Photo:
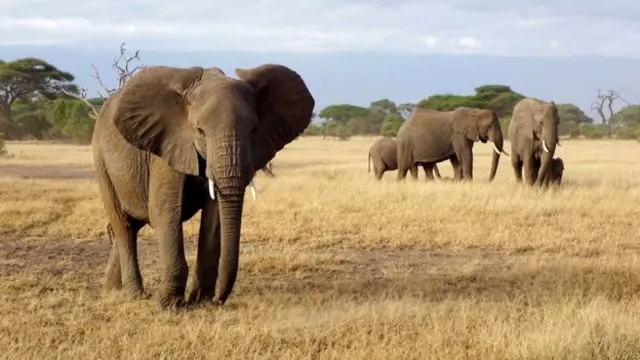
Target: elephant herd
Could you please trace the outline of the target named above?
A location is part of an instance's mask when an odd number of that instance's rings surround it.
[[[369,151],[368,158],[368,172],[373,164],[375,178],[380,180],[386,171],[398,170],[397,180],[404,180],[408,171],[414,180],[418,178],[418,166],[423,167],[427,180],[442,179],[437,164],[448,159],[453,168],[453,181],[473,179],[473,144],[478,141],[492,143],[493,151],[492,162],[489,177],[490,183],[495,177],[501,153],[510,156],[516,181],[523,182],[523,166],[526,184],[539,186],[560,185],[564,169],[564,161],[560,158],[554,158],[555,148],[559,145],[558,134],[559,117],[556,105],[553,101],[547,102],[532,98],[525,98],[515,105],[508,129],[508,138],[511,144],[511,155],[504,151],[502,130],[496,113],[490,110],[465,107],[459,107],[454,110],[444,111],[417,109],[411,117],[400,126],[396,139],[384,137],[374,142]]]
[[[245,190],[252,182],[255,172],[261,169],[271,172],[270,161],[289,143],[298,137],[311,122],[315,101],[304,80],[293,70],[280,64],[265,64],[248,69],[236,69],[234,79],[218,68],[150,66],[138,71],[103,104],[95,123],[92,140],[92,148],[96,177],[107,222],[107,233],[112,246],[105,271],[104,288],[121,290],[133,298],[140,298],[144,291],[137,251],[138,233],[146,224],[154,228],[161,261],[161,281],[156,302],[163,309],[197,305],[207,302],[222,306],[231,294],[238,272],[240,238]],[[490,178],[494,178],[503,145],[503,138],[498,120],[493,111],[461,108],[448,112],[420,110],[401,127],[396,145],[384,139],[376,146],[380,151],[371,153],[378,178],[385,171],[398,167],[400,179],[409,171],[416,178],[418,164],[424,168],[428,176],[437,171],[436,163],[448,159],[453,166],[456,179],[471,179],[473,166],[472,146],[475,141],[492,141],[495,150]],[[516,106],[509,131],[512,148],[511,158],[518,179],[522,178],[523,165],[527,181],[542,183],[547,177],[557,142],[557,112],[555,105],[526,98]],[[189,271],[184,250],[183,223],[192,217],[201,210],[195,268],[189,293],[185,294]],[[398,154],[384,155],[385,148]]]

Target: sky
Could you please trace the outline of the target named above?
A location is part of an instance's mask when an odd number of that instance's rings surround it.
[[[77,76],[79,84],[95,89],[89,64],[96,63],[107,78],[111,58],[117,54],[119,43],[125,41],[129,49],[140,49],[143,62],[154,65],[193,66],[218,66],[230,74],[235,67],[278,61],[299,71],[315,95],[318,107],[337,102],[365,105],[384,96],[398,102],[415,102],[435,92],[473,93],[473,87],[488,83],[510,84],[517,92],[557,102],[574,102],[588,112],[598,88],[619,90],[630,102],[640,102],[640,73],[640,0],[611,0],[604,2],[577,0],[448,0],[296,0],[241,0],[227,1],[123,0],[94,2],[75,0],[0,0],[0,59],[9,60],[24,56],[38,56]]]

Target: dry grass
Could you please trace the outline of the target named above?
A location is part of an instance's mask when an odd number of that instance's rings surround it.
[[[0,162],[0,357],[8,359],[152,359],[203,358],[269,359],[636,359],[640,357],[640,260],[638,239],[640,220],[640,143],[628,141],[565,141],[557,154],[565,159],[565,183],[561,189],[544,192],[515,186],[509,160],[503,156],[495,183],[487,184],[491,146],[476,144],[475,181],[470,184],[424,183],[422,172],[418,182],[395,183],[396,172],[387,173],[379,184],[367,170],[367,151],[374,138],[357,138],[347,142],[301,139],[289,145],[274,161],[277,178],[258,177],[259,200],[246,199],[240,274],[234,293],[222,309],[207,308],[173,314],[158,311],[153,299],[130,302],[115,294],[102,294],[100,283],[109,248],[105,233],[104,215],[93,178],[59,180],[72,163],[91,171],[91,153],[88,147],[45,144],[7,144],[16,157]],[[146,289],[151,293],[158,284],[159,258],[151,230],[145,229],[139,248]],[[189,263],[193,264],[198,215],[186,225]],[[59,179],[21,179],[15,176],[28,173],[35,177],[54,176]],[[442,176],[452,176],[449,163],[440,164]]]

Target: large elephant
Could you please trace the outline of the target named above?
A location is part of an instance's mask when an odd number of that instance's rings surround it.
[[[557,107],[553,101],[547,102],[532,98],[526,98],[519,101],[514,107],[511,120],[508,129],[508,137],[511,144],[511,161],[514,171],[516,182],[523,182],[523,165],[526,179],[524,183],[531,185],[546,186],[548,182],[546,177],[558,143],[558,131],[559,119]]]
[[[383,137],[374,142],[371,147],[368,154],[368,172],[371,172],[371,163],[373,163],[374,171],[374,175],[377,180],[380,180],[386,171],[390,171],[397,170],[397,140],[390,137]],[[427,180],[433,180],[435,174],[435,178],[442,179],[437,166],[435,163],[422,164]]]
[[[209,300],[221,305],[228,299],[236,280],[239,257],[239,245],[245,188],[251,181],[256,171],[262,168],[287,144],[300,135],[310,122],[315,101],[302,78],[294,71],[282,65],[267,64],[249,69],[235,69],[238,79],[227,77],[220,69],[199,67],[183,68],[160,66],[148,67],[138,72],[104,104],[96,121],[92,143],[96,173],[104,208],[108,216],[110,236],[114,241],[105,275],[107,288],[121,289],[135,297],[144,292],[137,256],[136,243],[138,231],[147,223],[154,229],[159,246],[162,269],[158,301],[161,308],[174,307]],[[185,293],[188,270],[183,244],[183,224],[200,210],[201,214],[193,285],[186,302]],[[214,290],[219,275],[219,292]]]
[[[417,109],[411,117],[401,125],[397,135],[398,143],[398,180],[403,180],[406,176],[407,171],[410,171],[413,178],[417,178],[417,164],[436,163],[449,159],[453,167],[455,180],[471,180],[473,176],[473,157],[472,150],[474,142],[479,141],[485,143],[491,140],[494,150],[489,180],[493,181],[496,173],[501,152],[508,156],[503,149],[503,137],[499,121],[495,113],[490,110],[465,107],[460,107],[450,111],[440,111],[425,109]]]

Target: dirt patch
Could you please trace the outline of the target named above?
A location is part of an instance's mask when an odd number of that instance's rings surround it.
[[[84,168],[71,165],[32,165],[10,164],[6,164],[4,165],[0,165],[0,176],[4,176],[15,177],[25,179],[85,179],[94,178],[94,171]]]

